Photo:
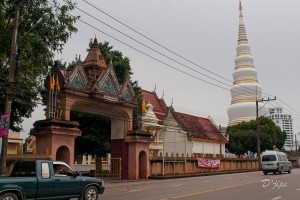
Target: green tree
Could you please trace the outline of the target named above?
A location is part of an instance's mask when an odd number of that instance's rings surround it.
[[[242,154],[246,153],[250,150],[252,152],[257,152],[257,148],[256,125],[256,121],[252,120],[248,122],[243,122],[233,126],[229,126],[227,129],[227,135],[229,135],[229,144],[226,146],[230,152],[237,154]],[[275,123],[271,120],[263,116],[259,118],[260,145],[261,151],[268,150],[272,150],[275,145],[277,149],[282,149],[284,143],[286,138],[286,134],[277,126],[276,127]]]
[[[20,20],[18,32],[18,38],[25,36],[17,45],[16,68],[13,86],[8,87],[9,62],[10,58],[11,45],[13,25],[15,14],[15,6],[12,0],[2,0],[0,3],[0,45],[1,43],[0,53],[0,113],[4,113],[5,107],[5,100],[8,89],[13,100],[12,105],[10,128],[14,131],[19,131],[22,129],[21,125],[23,117],[29,117],[37,105],[39,94],[43,86],[44,77],[49,73],[49,66],[53,66],[53,60],[54,54],[62,51],[64,45],[72,34],[77,31],[74,24],[79,17],[75,17],[68,14],[68,12],[73,10],[75,4],[69,0],[59,2],[55,0],[45,1],[47,0],[23,0],[21,5],[20,16]],[[29,32],[30,28],[35,24],[42,15],[46,12],[50,14],[50,19],[45,23],[40,24],[34,29]]]
[[[97,157],[104,156],[110,151],[110,143],[111,123],[108,117],[93,115],[93,114],[77,112],[71,112],[71,119],[79,122],[79,128],[82,132],[82,136],[77,138],[75,142],[75,154],[78,155],[88,154],[93,155],[97,155]]]

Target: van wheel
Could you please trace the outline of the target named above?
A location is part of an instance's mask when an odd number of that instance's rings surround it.
[[[276,171],[273,171],[273,174],[276,175]]]
[[[283,174],[283,168],[280,168],[279,173],[282,174]]]
[[[290,167],[288,171],[288,173],[291,173],[292,172],[292,168]]]
[[[98,189],[94,186],[91,186],[87,187],[87,188],[84,193],[84,200],[97,200],[98,198]]]
[[[267,175],[269,173],[267,171],[263,171],[264,175]]]
[[[0,196],[0,200],[18,200],[17,194],[16,196],[14,193],[8,192],[9,193],[5,193]]]

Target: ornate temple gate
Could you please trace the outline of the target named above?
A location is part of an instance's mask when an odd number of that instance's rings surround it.
[[[135,137],[134,131],[132,131],[133,123],[133,109],[137,107],[135,95],[131,82],[130,77],[126,77],[124,82],[120,84],[117,79],[111,62],[108,67],[102,57],[97,40],[95,39],[84,62],[79,61],[75,67],[71,70],[65,70],[56,65],[52,69],[51,73],[45,81],[45,90],[43,96],[43,101],[47,104],[46,115],[46,120],[37,121],[34,128],[31,133],[36,136],[37,150],[38,155],[49,151],[53,160],[60,159],[64,160],[72,166],[74,163],[74,154],[75,138],[81,135],[77,122],[70,121],[70,111],[76,111],[105,116],[110,118],[111,122],[111,151],[112,163],[119,162],[116,166],[120,166],[113,175],[121,173],[121,179],[139,179],[139,177],[147,177],[149,174],[149,163],[143,163],[143,174],[135,170],[139,165],[139,156],[141,151],[146,152],[145,156],[149,161],[149,145],[150,141],[149,136],[141,136]],[[103,169],[98,164],[99,173],[105,175]],[[114,158],[122,158],[115,162]]]

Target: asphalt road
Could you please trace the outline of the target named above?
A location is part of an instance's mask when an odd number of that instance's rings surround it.
[[[106,188],[104,194],[100,196],[99,200],[170,200],[174,199],[185,200],[199,200],[203,199],[208,200],[254,200],[258,200],[262,199],[267,200],[293,200],[300,199],[300,169],[294,169],[291,174],[286,173],[273,175],[274,174],[265,175],[261,172],[252,172],[220,175],[196,177],[162,180],[129,181],[112,182],[107,181],[105,186]]]

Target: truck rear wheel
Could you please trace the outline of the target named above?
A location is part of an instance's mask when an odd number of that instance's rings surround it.
[[[14,193],[8,192],[6,193],[5,193],[0,196],[0,200],[18,200],[17,194],[16,196]]]
[[[84,200],[97,200],[98,198],[98,193],[99,195],[98,190],[95,186],[91,186],[87,187],[87,188],[84,193]]]

